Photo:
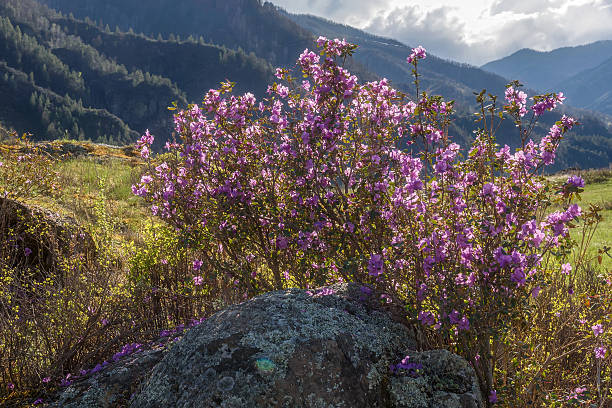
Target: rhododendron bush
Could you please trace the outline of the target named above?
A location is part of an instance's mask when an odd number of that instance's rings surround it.
[[[292,287],[312,288],[341,281],[358,281],[382,294],[381,301],[405,304],[407,317],[421,323],[442,343],[465,355],[475,366],[483,390],[492,404],[496,399],[492,340],[503,338],[507,327],[524,317],[524,309],[547,285],[549,272],[570,266],[554,260],[571,250],[569,231],[582,209],[570,200],[583,185],[578,177],[570,178],[561,189],[554,190],[542,176],[544,166],[554,163],[556,147],[576,122],[565,115],[544,135],[531,135],[537,117],[564,101],[562,94],[546,94],[529,99],[516,82],[508,86],[503,102],[483,92],[476,97],[481,107],[472,147],[459,147],[448,133],[454,104],[419,91],[418,63],[427,56],[423,47],[416,48],[406,61],[413,66],[417,95],[411,98],[394,89],[386,79],[362,84],[342,66],[357,46],[320,37],[320,54],[306,49],[298,59],[298,78],[291,70],[277,69],[278,82],[268,87],[267,97],[259,101],[251,94],[233,95],[231,82],[207,93],[202,103],[176,113],[175,130],[180,140],[166,145],[168,153],[154,160],[133,191],[151,202],[151,211],[175,227],[186,244],[200,253],[192,271],[197,287],[220,278],[232,284],[236,292],[248,297],[268,290]],[[517,150],[495,144],[495,129],[504,118],[515,122],[520,146]],[[148,158],[153,138],[148,132],[139,142],[143,157]]]

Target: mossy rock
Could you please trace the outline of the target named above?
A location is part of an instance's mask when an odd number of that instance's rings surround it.
[[[61,270],[61,263],[67,260],[72,262],[79,261],[81,265],[88,265],[95,257],[96,251],[94,241],[90,234],[81,228],[75,220],[60,215],[41,208],[6,198],[0,198],[0,238],[2,245],[0,252],[4,265],[13,269],[38,271],[41,277],[46,277],[49,273],[54,274]]]

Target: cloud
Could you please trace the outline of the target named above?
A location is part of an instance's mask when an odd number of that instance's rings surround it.
[[[391,0],[381,0],[377,1],[367,0],[309,0],[305,1],[301,0],[273,0],[273,3],[286,9],[291,12],[317,15],[337,22],[359,26],[370,19],[372,15],[382,9],[389,7]]]
[[[495,0],[490,9],[490,13],[494,15],[505,12],[528,14],[532,14],[546,10],[555,3],[553,0],[536,0],[538,1],[530,0]],[[563,2],[557,2],[558,4]]]
[[[411,46],[423,45],[432,53],[441,57],[479,65],[510,54],[522,48],[531,48],[545,51],[560,47],[578,45],[605,39],[612,39],[612,0],[463,0],[459,2],[448,0],[430,0],[426,3],[412,0],[271,0],[292,12],[312,14],[361,28],[372,33],[396,39]]]
[[[612,19],[612,0],[589,1],[571,0],[540,1],[528,0],[495,0],[489,7],[482,9],[481,13],[473,20],[468,20],[453,7],[445,6],[429,9],[418,6],[397,7],[389,11],[381,11],[369,21],[364,30],[397,39],[411,46],[423,45],[432,53],[442,57],[478,65],[510,54],[522,48],[531,48],[544,51],[565,46],[578,45],[612,37],[612,27],[609,23]]]
[[[464,60],[468,57],[467,40],[464,34],[466,30],[465,23],[457,17],[452,14],[452,10],[447,7],[441,7],[430,10],[423,9],[419,6],[407,6],[396,8],[387,13],[378,13],[363,30],[400,40],[410,46],[422,45],[436,54],[444,57]]]

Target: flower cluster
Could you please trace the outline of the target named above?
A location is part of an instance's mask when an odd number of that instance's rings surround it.
[[[411,54],[407,58],[407,62],[410,64],[420,59],[425,59],[426,57],[426,50],[422,46],[418,46],[418,47],[412,50]]]

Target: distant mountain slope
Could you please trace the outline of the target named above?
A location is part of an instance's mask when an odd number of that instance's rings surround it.
[[[62,16],[32,0],[0,0],[0,60],[5,65],[0,70],[1,80],[6,87],[6,95],[18,94],[13,100],[6,98],[0,101],[0,121],[20,132],[30,131],[39,139],[53,139],[62,137],[87,138],[103,142],[123,143],[132,141],[147,128],[160,135],[170,136],[171,113],[166,109],[174,100],[184,107],[188,102],[198,102],[207,90],[218,86],[221,81],[228,79],[239,83],[238,90],[248,90],[263,94],[266,84],[272,77],[272,67],[265,61],[241,51],[233,51],[219,46],[197,42],[159,41],[129,33],[112,33],[92,24]],[[121,124],[96,128],[91,123],[109,123],[109,117]]]
[[[560,48],[547,52],[542,52],[529,49],[522,49],[507,57],[487,63],[480,68],[484,70],[498,74],[507,78],[517,79],[529,87],[543,91],[557,91],[562,82],[582,71],[596,67],[612,56],[612,41],[601,41],[581,46]]]
[[[44,3],[66,14],[71,13],[78,18],[90,18],[95,21],[101,21],[113,28],[117,25],[122,31],[135,30],[155,38],[159,32],[166,38],[177,35],[184,39],[190,36],[203,36],[206,41],[232,48],[241,47],[248,52],[252,51],[273,64],[288,65],[295,63],[295,56],[313,43],[309,33],[289,20],[281,16],[270,3],[264,4],[259,0],[151,0],[144,2],[140,0],[40,0]]]
[[[563,83],[558,85],[567,95],[568,99],[574,105],[612,115],[612,56],[596,67],[582,71],[568,79],[564,80]]]

